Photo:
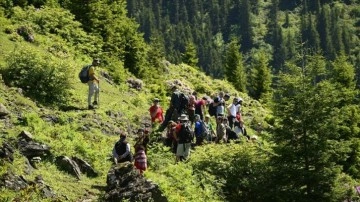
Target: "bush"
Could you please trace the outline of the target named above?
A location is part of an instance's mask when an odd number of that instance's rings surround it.
[[[40,52],[30,46],[23,46],[18,48],[6,58],[7,65],[1,72],[3,75],[4,81],[7,85],[22,88],[25,94],[35,100],[43,104],[49,104],[62,103],[66,102],[69,96],[70,84],[70,80],[67,74],[70,70],[70,68],[66,63],[50,54]]]
[[[81,27],[81,23],[75,20],[75,16],[68,11],[64,9],[58,8],[52,8],[44,6],[40,9],[31,6],[25,8],[13,7],[13,13],[11,17],[13,24],[19,23],[21,27],[25,27],[30,31],[35,34],[50,35],[52,34],[58,36],[75,46],[77,50],[79,50],[83,53],[93,55],[98,53],[101,48],[102,44],[100,38],[87,34]]]

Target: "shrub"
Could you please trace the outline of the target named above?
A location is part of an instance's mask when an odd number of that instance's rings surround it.
[[[26,25],[27,30],[38,34],[47,35],[54,35],[59,36],[66,41],[70,43],[83,53],[93,55],[99,52],[101,46],[102,46],[100,38],[87,34],[81,27],[81,23],[75,20],[75,16],[68,11],[64,9],[58,8],[52,8],[44,6],[40,9],[31,6],[25,8],[13,7],[13,13],[11,17],[14,24],[19,23],[23,27]]]
[[[70,85],[70,81],[67,75],[71,68],[64,62],[50,54],[40,52],[30,46],[20,46],[12,53],[6,59],[7,64],[1,72],[3,74],[4,82],[8,85],[22,88],[27,96],[43,104],[49,104],[62,103],[66,102],[69,96]]]

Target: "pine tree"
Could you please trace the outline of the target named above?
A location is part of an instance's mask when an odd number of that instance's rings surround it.
[[[186,44],[185,53],[182,54],[182,62],[189,65],[193,67],[197,67],[198,63],[197,51],[195,46],[194,43],[190,42],[189,42]]]
[[[242,55],[240,52],[240,45],[239,45],[237,40],[233,39],[228,45],[226,53],[225,66],[225,73],[227,80],[233,84],[236,89],[242,92],[246,92],[246,85],[247,81],[246,80],[246,76],[243,62]]]
[[[253,60],[251,66],[251,71],[249,85],[249,92],[252,97],[256,99],[262,99],[266,101],[270,97],[271,87],[271,79],[272,81],[271,73],[269,65],[269,60],[266,55],[265,52],[258,52],[260,53],[256,53],[253,57]]]
[[[335,57],[335,52],[331,38],[331,34],[330,30],[331,28],[331,24],[330,11],[331,13],[330,6],[327,4],[325,4],[322,8],[320,14],[320,16],[318,18],[318,30],[320,39],[320,43],[322,50],[327,58],[330,59],[336,58]]]
[[[242,0],[240,8],[240,27],[241,27],[239,35],[240,33],[241,37],[241,47],[242,51],[246,52],[250,50],[252,48],[253,44],[253,33],[251,21],[251,8],[249,0]]]
[[[334,83],[326,79],[325,73],[326,61],[321,56],[307,57],[303,56],[303,66],[299,67],[294,64],[287,64],[288,72],[280,75],[278,83],[278,88],[275,94],[275,98],[274,113],[277,120],[276,122],[274,138],[276,144],[275,149],[277,156],[273,156],[274,176],[277,185],[273,190],[277,196],[276,201],[324,201],[335,200],[342,201],[346,197],[346,193],[339,194],[334,192],[336,182],[340,176],[342,167],[339,163],[348,157],[348,142],[341,141],[341,132],[337,124],[342,121],[338,113],[344,109],[341,106],[341,96],[340,91]]]

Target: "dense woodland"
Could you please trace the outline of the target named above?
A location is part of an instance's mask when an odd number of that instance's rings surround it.
[[[42,104],[52,106],[58,103],[69,103],[71,95],[69,77],[58,72],[75,71],[71,65],[79,58],[100,57],[116,84],[124,83],[128,75],[142,79],[151,93],[165,100],[168,94],[161,75],[166,71],[162,64],[165,59],[175,64],[184,63],[204,72],[213,78],[226,79],[238,92],[246,93],[272,111],[265,115],[266,127],[260,152],[252,147],[222,148],[227,152],[235,151],[227,155],[217,154],[218,149],[213,149],[215,157],[221,159],[218,164],[206,158],[179,166],[192,166],[194,176],[202,176],[198,189],[205,190],[209,187],[222,189],[207,194],[208,200],[245,201],[353,201],[360,200],[353,187],[360,184],[360,99],[359,94],[360,72],[360,3],[355,0],[183,0],[176,1],[152,0],[43,0],[0,0],[1,23],[12,41],[21,41],[20,37],[31,42],[31,36],[36,35],[35,45],[43,47],[51,54],[39,54],[30,47],[16,52],[1,62],[1,74],[6,85],[27,89],[24,94]],[[194,80],[198,93],[210,95],[214,93],[208,85],[200,80]],[[198,73],[190,70],[187,80]],[[164,160],[160,155],[154,161],[159,162]],[[198,155],[205,155],[205,151],[198,150]],[[46,80],[50,74],[55,80]],[[258,124],[250,122],[249,128]],[[223,186],[216,187],[216,182]],[[215,90],[225,90],[219,87]]]
[[[323,56],[328,60],[333,60],[342,53],[347,55],[354,66],[359,67],[359,26],[360,22],[359,3],[355,1],[315,0],[240,0],[208,1],[204,0],[176,1],[152,0],[153,1],[127,0],[128,16],[135,19],[140,25],[140,31],[144,33],[145,40],[150,43],[159,43],[167,59],[174,63],[184,62],[201,67],[208,74],[221,78],[226,77],[225,71],[227,50],[233,40],[241,46],[239,50],[243,57],[242,61],[246,72],[251,71],[253,62],[259,52],[263,52],[269,60],[269,67],[275,75],[283,69],[286,62],[294,61],[303,50],[306,54],[318,54]],[[185,56],[189,52],[194,52],[194,57],[199,58],[197,63],[192,62]]]

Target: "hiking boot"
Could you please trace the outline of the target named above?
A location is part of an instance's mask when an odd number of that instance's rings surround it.
[[[93,105],[98,105],[97,101],[95,101],[94,100]]]
[[[89,110],[94,109],[95,109],[93,105],[89,105],[88,108]]]

